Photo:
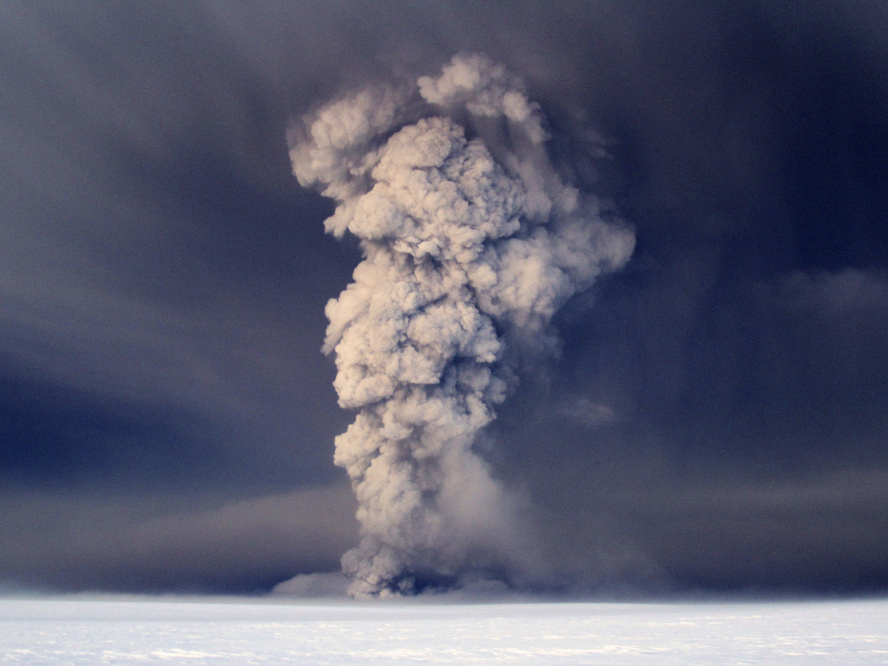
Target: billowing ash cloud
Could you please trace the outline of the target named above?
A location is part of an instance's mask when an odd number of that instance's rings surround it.
[[[316,187],[339,203],[325,229],[339,238],[348,230],[360,239],[365,259],[355,269],[353,283],[326,307],[329,324],[324,350],[336,354],[336,387],[341,407],[359,411],[353,424],[336,441],[335,463],[348,471],[359,502],[360,544],[343,557],[343,570],[351,579],[353,596],[393,595],[448,585],[472,571],[521,578],[532,559],[518,542],[513,502],[472,447],[478,433],[495,418],[495,406],[506,398],[518,357],[550,347],[552,315],[574,294],[589,287],[600,274],[620,268],[633,252],[634,234],[605,215],[596,199],[562,182],[546,155],[544,120],[539,107],[528,99],[519,80],[481,55],[456,55],[437,78],[421,77],[415,87],[367,89],[327,105],[290,133],[291,158],[295,175],[303,186]],[[454,118],[471,125],[475,139]]]

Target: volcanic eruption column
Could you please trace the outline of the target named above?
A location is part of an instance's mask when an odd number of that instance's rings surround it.
[[[513,518],[508,496],[472,447],[477,433],[495,418],[494,407],[506,398],[520,350],[545,348],[551,343],[550,320],[559,307],[603,273],[625,265],[634,248],[634,233],[600,213],[599,202],[562,182],[544,150],[547,137],[538,105],[529,101],[519,80],[481,55],[458,55],[434,78],[422,76],[412,88],[369,88],[328,105],[292,129],[288,138],[294,173],[303,186],[316,187],[339,204],[324,227],[338,238],[348,230],[360,239],[364,257],[345,291],[325,307],[329,322],[323,351],[335,352],[337,375],[334,384],[342,408],[358,410],[354,423],[336,439],[335,463],[347,470],[359,503],[360,544],[342,558],[343,570],[352,580],[350,591],[356,597],[410,593],[426,582],[445,584],[474,569],[521,566],[507,535]],[[481,138],[467,139],[464,128],[451,117],[464,118]]]

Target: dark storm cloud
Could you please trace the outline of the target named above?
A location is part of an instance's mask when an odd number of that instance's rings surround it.
[[[285,154],[267,157],[263,151],[279,145],[287,104],[277,109],[280,124],[262,123],[273,113],[240,58],[227,52],[208,13],[200,5],[157,5],[137,11],[94,4],[60,6],[23,3],[4,7],[4,96],[3,149],[5,209],[2,304],[4,344],[2,365],[7,375],[26,384],[24,413],[60,410],[72,420],[89,420],[95,412],[130,409],[144,413],[171,411],[195,421],[224,421],[215,434],[218,448],[250,449],[267,458],[303,438],[303,454],[319,463],[327,426],[314,410],[294,405],[295,394],[307,399],[316,391],[299,378],[325,372],[322,361],[302,351],[320,345],[325,283],[316,266],[332,267],[324,248],[308,249],[318,235],[297,221],[319,207],[289,185]],[[13,407],[11,418],[21,420],[23,409]],[[78,395],[57,397],[61,386]],[[296,297],[296,282],[308,290]],[[100,441],[103,427],[90,434]]]
[[[72,589],[252,589],[301,572],[336,569],[337,553],[353,544],[344,501],[305,488],[342,482],[332,464],[333,438],[350,419],[335,404],[332,364],[321,356],[325,302],[343,289],[358,258],[353,247],[322,236],[329,203],[301,189],[290,174],[284,133],[289,120],[358,85],[434,72],[457,51],[484,52],[520,75],[548,115],[563,176],[612,199],[636,229],[638,247],[629,266],[561,313],[562,358],[530,374],[480,445],[502,479],[524,488],[535,507],[556,584],[664,589],[699,587],[879,588],[888,584],[884,480],[888,462],[888,282],[888,14],[882,2],[730,2],[394,3],[160,2],[145,4],[7,2],[0,9],[0,465],[4,522],[0,578]],[[225,501],[250,505],[233,518],[217,507]]]

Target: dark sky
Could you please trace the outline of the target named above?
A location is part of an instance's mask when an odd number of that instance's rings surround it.
[[[552,576],[564,589],[612,592],[741,591],[834,593],[888,591],[888,5],[883,2],[374,2],[9,2],[0,5],[0,589],[241,592],[265,589],[298,573],[332,571],[356,539],[355,506],[343,472],[332,465],[333,439],[353,418],[335,404],[333,360],[322,355],[325,302],[344,288],[359,257],[356,245],[322,233],[331,202],[301,188],[290,173],[285,134],[288,122],[355,86],[433,73],[457,51],[482,52],[519,74],[550,120],[553,156],[579,185],[612,200],[637,233],[637,250],[627,267],[569,303],[557,319],[563,342],[560,357],[531,369],[480,444],[498,477],[525,496]]]

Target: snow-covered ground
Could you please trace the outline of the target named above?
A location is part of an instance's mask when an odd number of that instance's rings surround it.
[[[784,603],[553,603],[437,604],[426,601],[373,603],[273,600],[258,601],[25,599],[0,599],[0,661],[5,663],[134,664],[179,662],[191,664],[271,664],[288,662],[326,664],[472,663],[476,662],[594,664],[649,662],[663,664],[714,663],[888,663],[888,601],[863,601]]]

